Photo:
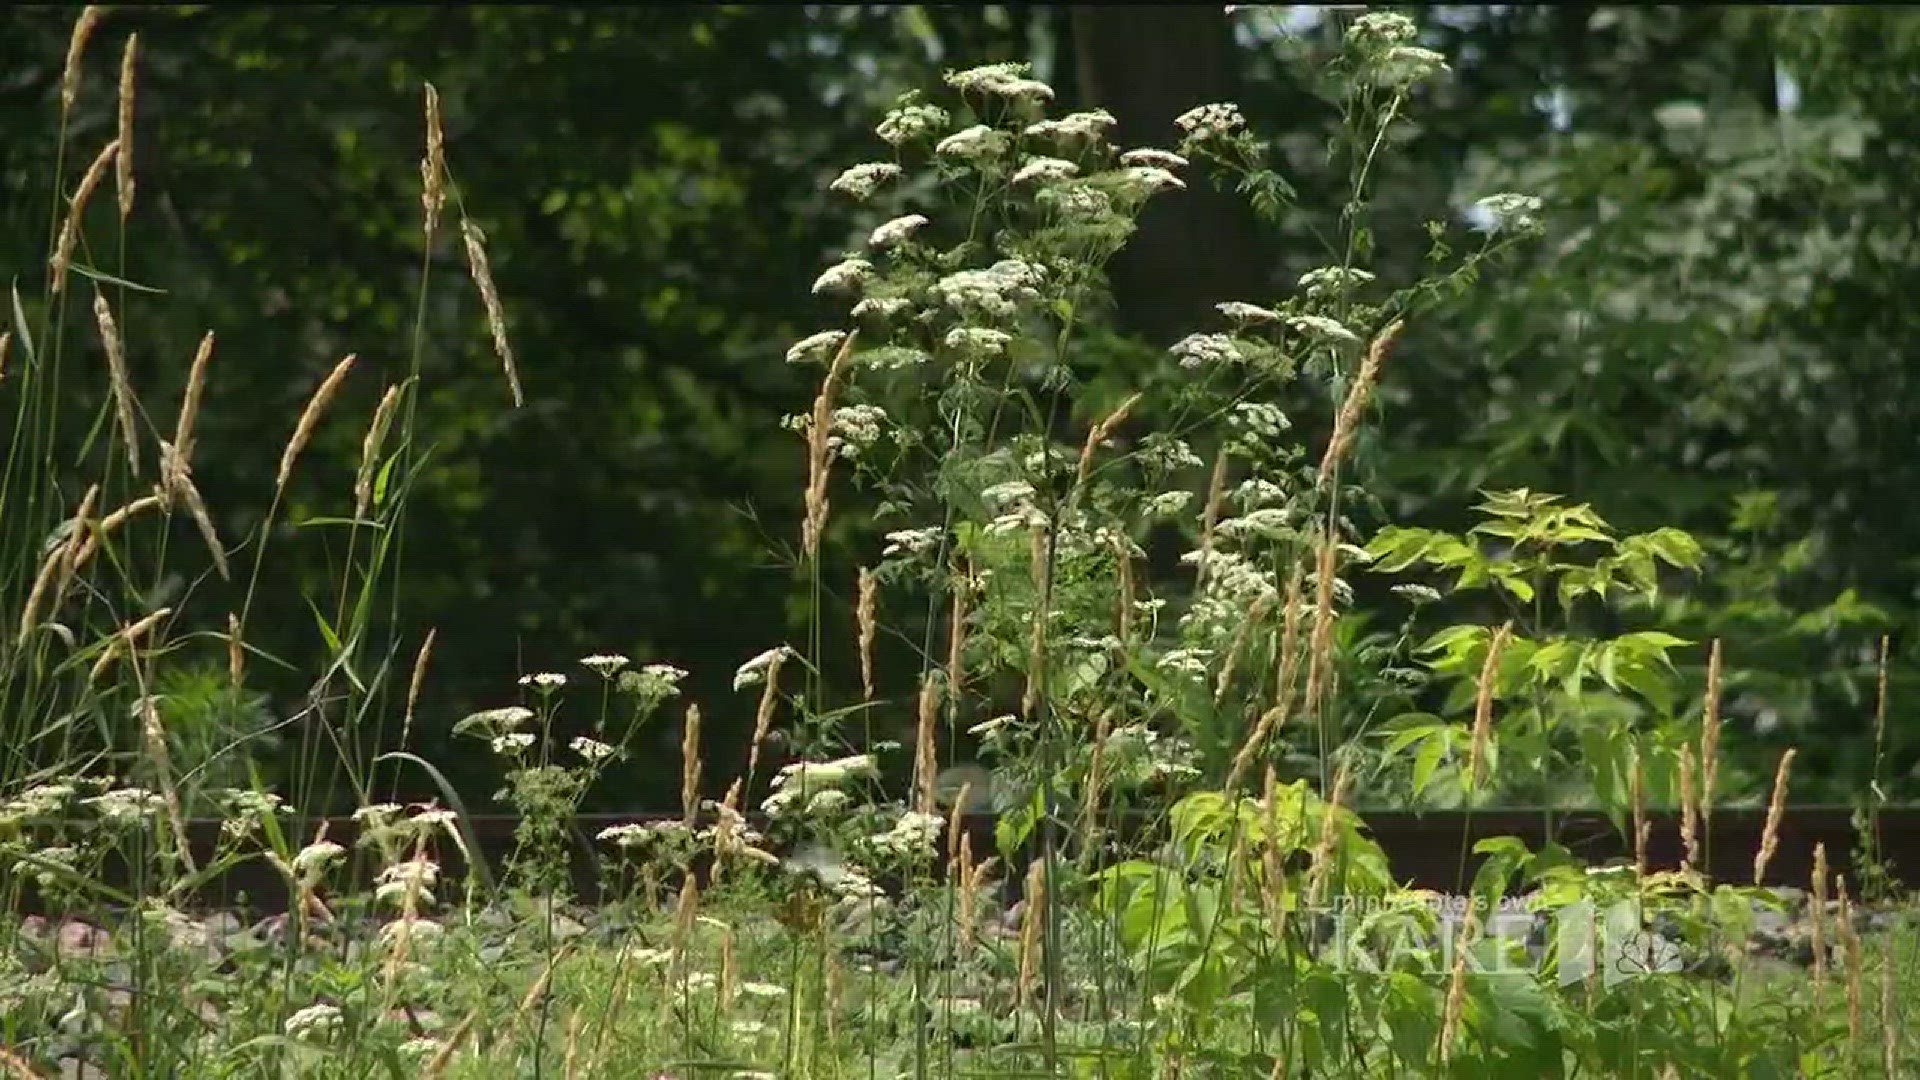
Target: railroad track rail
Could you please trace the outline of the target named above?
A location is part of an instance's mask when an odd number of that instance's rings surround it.
[[[1631,840],[1603,813],[1588,811],[1546,813],[1539,810],[1480,810],[1471,812],[1418,813],[1373,811],[1363,815],[1368,831],[1387,854],[1392,871],[1403,883],[1444,892],[1461,892],[1482,860],[1471,852],[1478,840],[1515,836],[1535,851],[1553,841],[1592,865],[1632,856]],[[1810,807],[1787,811],[1779,825],[1777,850],[1768,864],[1764,885],[1807,886],[1816,845],[1824,845],[1832,870],[1853,876],[1860,840],[1850,808]],[[1766,822],[1764,809],[1715,810],[1705,844],[1706,868],[1715,880],[1749,884]],[[187,906],[236,907],[268,912],[283,910],[287,898],[283,880],[265,861],[251,858],[214,875],[182,903]],[[575,893],[588,903],[602,898],[604,887],[591,854],[598,831],[615,824],[676,819],[675,814],[580,814],[573,823]],[[1920,883],[1920,807],[1885,810],[1879,817],[1880,857],[1910,882]],[[509,815],[476,815],[465,819],[468,842],[481,852],[483,869],[496,875],[512,851],[519,818]],[[1649,863],[1656,868],[1678,866],[1682,849],[1677,814],[1650,814]],[[186,826],[198,865],[206,865],[219,838],[219,819],[195,819]],[[996,816],[975,813],[962,818],[975,852],[994,852]],[[360,830],[350,818],[325,818],[327,838],[350,846]],[[465,871],[455,846],[442,843],[439,852],[446,874],[457,876]],[[124,866],[108,866],[107,883],[125,891],[139,888]],[[295,822],[296,836],[313,837],[322,820]],[[5,873],[0,875],[0,895],[11,895]],[[28,895],[28,909],[43,908]],[[1030,841],[1025,858],[1038,850]]]

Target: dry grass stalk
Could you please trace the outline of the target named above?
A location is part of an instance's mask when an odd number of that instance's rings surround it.
[[[563,1076],[568,1080],[572,1080],[579,1075],[577,1067],[579,1040],[583,1018],[580,1009],[575,1009],[570,1013],[567,1025],[567,1034],[563,1064]]]
[[[136,422],[136,407],[127,366],[123,343],[106,297],[96,289],[94,308],[99,329],[108,360],[111,392],[130,470],[136,477],[140,472],[139,434]]]
[[[65,562],[63,550],[49,555],[43,561],[22,610],[16,637],[17,644],[23,646],[29,638],[33,629],[38,623],[41,607],[46,604],[49,592],[53,590],[53,583],[58,579],[60,566]]]
[[[1682,869],[1702,869],[1697,796],[1698,779],[1694,749],[1691,744],[1682,744],[1679,754],[1678,774],[1681,820],[1680,827],[1683,850]]]
[[[4,1047],[0,1047],[0,1066],[4,1066],[8,1075],[19,1080],[40,1080],[40,1074],[23,1060]]]
[[[185,818],[178,792],[173,779],[173,768],[165,730],[154,697],[136,663],[136,675],[140,683],[140,703],[142,718],[142,737],[158,778],[163,804],[171,827],[174,852],[180,863],[190,874],[197,872],[191,853],[185,828]]]
[[[1455,953],[1444,1008],[1438,1053],[1443,1064],[1450,1062],[1454,1043],[1464,1014],[1466,973],[1469,950],[1478,924],[1479,912],[1470,905],[1455,946]]]
[[[756,775],[758,763],[764,743],[769,733],[779,698],[779,675],[788,654],[785,649],[774,652],[766,669],[763,687],[756,711],[755,725],[750,746],[748,772],[749,777]]]
[[[139,640],[173,612],[171,607],[162,607],[110,636],[106,645],[90,671],[88,679],[89,684],[97,684],[123,648],[137,648]]]
[[[407,876],[401,898],[401,913],[396,940],[385,965],[384,976],[390,994],[398,988],[398,976],[410,952],[415,922],[419,908],[419,898],[424,885],[424,876],[417,873]],[[411,861],[416,868],[427,861],[426,850],[426,834],[422,832],[415,835]]]
[[[952,879],[955,884],[960,947],[964,951],[971,943],[975,929],[975,894],[972,881],[973,861],[971,835],[961,829],[958,838],[957,850],[952,862]]]
[[[216,339],[213,331],[208,331],[201,340],[191,365],[186,387],[171,443],[171,454],[163,464],[163,487],[173,489],[175,482],[174,474],[181,470],[190,470],[194,441],[194,430],[204,390],[206,374]]]
[[[699,790],[702,767],[700,740],[701,715],[698,705],[690,703],[687,707],[683,726],[682,749],[683,760],[682,791],[684,821],[690,826],[694,823],[697,815]]]
[[[119,213],[123,224],[130,215],[135,199],[135,181],[132,164],[134,142],[133,131],[135,107],[138,34],[129,34],[124,48],[120,73],[117,115],[118,130],[117,139],[122,151],[116,155],[116,189]]]
[[[478,1019],[485,1005],[476,1008],[467,1014],[446,1038],[434,1055],[426,1064],[421,1075],[423,1080],[435,1080],[443,1074]]]
[[[82,556],[89,539],[91,513],[100,491],[96,483],[84,495],[73,519],[73,526],[64,543],[43,559],[22,611],[17,633],[17,643],[24,645],[38,621],[43,606],[51,603],[56,609],[73,576],[84,563]]]
[[[1022,704],[1022,714],[1029,718],[1035,717],[1044,691],[1046,651],[1046,632],[1049,615],[1048,602],[1051,596],[1051,578],[1050,529],[1032,529],[1030,533],[1030,565],[1035,601],[1030,631],[1028,666]]]
[[[1894,962],[1894,945],[1890,943],[1882,962],[1880,988],[1880,1018],[1882,1033],[1882,1049],[1883,1067],[1886,1077],[1898,1076],[1898,1012],[1895,995]]]
[[[917,722],[915,748],[914,781],[916,796],[916,809],[923,813],[931,813],[934,805],[937,758],[935,732],[939,701],[939,684],[933,671],[923,675],[917,703]]]
[[[463,216],[460,224],[471,275],[481,295],[494,348],[502,363],[515,407],[521,407],[525,402],[507,332],[505,313],[491,270],[485,247],[485,236],[477,226]]]
[[[232,689],[238,690],[242,683],[245,662],[241,628],[236,614],[229,612],[227,616],[227,641],[230,684]]]
[[[870,568],[862,567],[859,572],[856,618],[858,649],[863,695],[863,699],[870,702],[874,697],[873,646],[877,633],[877,612],[878,580]]]
[[[401,742],[402,748],[408,743],[416,707],[424,682],[437,633],[437,628],[430,628],[422,642],[413,665],[404,709]]]
[[[430,82],[424,86],[425,102],[426,151],[421,163],[423,186],[424,230],[429,243],[436,230],[440,214],[444,206],[446,166],[442,118],[438,91]]]
[[[1759,886],[1764,884],[1765,871],[1777,849],[1779,828],[1784,812],[1791,766],[1797,750],[1789,747],[1782,755],[1777,770],[1772,793],[1768,806],[1761,843],[1754,862],[1754,885]]]
[[[61,96],[63,120],[66,114],[70,112],[77,97],[83,56],[89,39],[97,28],[105,9],[99,5],[86,5],[75,23],[71,36],[61,82]]]
[[[1276,598],[1270,594],[1261,596],[1249,610],[1232,637],[1216,683],[1214,699],[1216,705],[1223,702],[1237,668],[1238,661],[1255,627],[1264,621]]]
[[[1076,491],[1084,488],[1090,474],[1092,460],[1096,448],[1108,439],[1142,398],[1143,394],[1135,393],[1126,399],[1112,412],[1091,429],[1085,442],[1079,459],[1076,480]]]
[[[1645,789],[1644,764],[1639,749],[1636,744],[1631,750],[1630,798],[1634,837],[1634,855],[1637,881],[1644,881],[1648,872],[1648,843],[1651,826],[1645,811]]]
[[[355,503],[355,516],[364,518],[373,501],[374,482],[379,465],[382,446],[391,426],[405,383],[392,385],[387,389],[377,407],[363,441],[360,461],[354,485]]]
[[[731,925],[723,927],[720,948],[720,961],[718,977],[718,1002],[723,1013],[731,1007],[739,979],[733,929]]]
[[[1114,542],[1119,594],[1117,620],[1117,634],[1123,645],[1131,641],[1135,589],[1132,564],[1133,554],[1130,542],[1124,534],[1116,532]]]
[[[957,715],[964,686],[964,649],[966,638],[967,599],[972,583],[971,574],[955,573],[952,577],[953,594],[950,609],[948,647],[946,666],[946,692],[948,701]]]
[[[155,494],[141,497],[108,514],[99,521],[84,544],[79,549],[74,561],[74,568],[76,572],[86,566],[97,552],[100,544],[132,518],[146,512],[162,507],[166,501],[161,495]]]
[[[1812,975],[1815,1009],[1818,1013],[1823,1006],[1829,956],[1826,930],[1829,872],[1825,843],[1817,843],[1814,850],[1814,863],[1811,880],[1810,927],[1810,943],[1813,956]]]
[[[828,509],[827,485],[831,464],[829,445],[834,401],[847,372],[853,348],[858,336],[856,332],[847,335],[831,363],[814,402],[808,432],[808,481],[804,496],[805,512],[802,537],[804,554],[810,558],[816,556]]]
[[[1346,453],[1363,414],[1385,358],[1404,327],[1404,320],[1396,320],[1383,329],[1374,339],[1336,416],[1334,429],[1318,469],[1318,481],[1322,488],[1332,483],[1340,461]]]
[[[1280,841],[1277,774],[1270,763],[1265,770],[1260,805],[1264,818],[1264,842],[1261,847],[1263,909],[1276,936],[1284,936],[1285,892],[1285,880]]]
[[[1847,973],[1848,1048],[1847,1061],[1857,1061],[1863,1022],[1862,1008],[1864,995],[1863,976],[1863,951],[1861,938],[1854,924],[1854,914],[1844,874],[1836,877],[1838,899],[1838,922],[1837,933],[1843,947]]]
[[[1017,984],[1018,1007],[1026,1008],[1031,1000],[1032,985],[1042,966],[1044,942],[1043,928],[1046,922],[1048,904],[1046,866],[1045,861],[1035,861],[1026,874],[1025,909],[1022,917]]]
[[[688,872],[684,880],[675,906],[670,944],[671,959],[669,963],[670,976],[677,977],[684,973],[687,950],[698,914],[699,904],[699,891],[697,882],[692,872]]]
[[[1351,784],[1351,777],[1348,760],[1343,759],[1335,775],[1331,792],[1324,801],[1320,832],[1309,868],[1308,905],[1313,908],[1320,904],[1328,881],[1339,837],[1340,813]]]
[[[949,814],[947,826],[947,855],[950,866],[958,860],[961,841],[966,835],[964,828],[964,816],[971,797],[973,783],[969,781],[962,784],[956,796]],[[956,879],[964,882],[964,877]]]
[[[356,355],[350,354],[343,358],[321,382],[309,400],[282,454],[276,480],[276,493],[284,489],[299,455],[311,438],[328,405],[356,361]]]
[[[1081,831],[1082,840],[1091,848],[1096,842],[1096,830],[1098,826],[1105,765],[1104,751],[1111,734],[1111,726],[1114,709],[1110,707],[1101,711],[1096,720],[1087,775]]]
[[[1706,693],[1703,708],[1703,724],[1701,740],[1701,763],[1700,815],[1703,826],[1709,833],[1718,772],[1718,750],[1721,734],[1720,704],[1722,683],[1722,647],[1719,639],[1715,639],[1710,646]]]
[[[1195,593],[1199,592],[1208,580],[1214,533],[1224,501],[1228,461],[1227,453],[1224,449],[1217,454],[1210,476],[1207,500],[1203,510],[1198,562],[1196,570]]]
[[[223,579],[230,579],[231,575],[227,557],[201,495],[192,481],[189,473],[182,471],[175,476],[179,486],[179,493],[185,500],[190,516],[208,549],[218,572]]]
[[[99,153],[84,174],[70,201],[69,211],[56,241],[55,252],[50,262],[52,273],[52,294],[57,295],[63,292],[85,211],[93,193],[104,178],[108,166],[117,156],[121,145],[116,141],[110,141]]]
[[[1315,573],[1316,599],[1308,655],[1308,673],[1305,694],[1305,705],[1308,710],[1318,710],[1332,660],[1332,634],[1335,617],[1334,609],[1337,562],[1337,544],[1330,521],[1318,547]]]
[[[75,513],[72,529],[58,554],[60,569],[55,585],[54,596],[59,597],[64,595],[79,567],[79,554],[93,524],[93,512],[100,494],[100,485],[92,484],[84,495]]]
[[[1469,754],[1469,772],[1471,783],[1477,792],[1484,784],[1488,750],[1490,746],[1493,703],[1496,693],[1500,658],[1511,636],[1512,622],[1508,621],[1495,631],[1489,642],[1478,681],[1474,719]]]
[[[1290,712],[1293,686],[1298,674],[1300,593],[1303,585],[1303,571],[1296,563],[1283,598],[1283,626],[1276,669],[1275,704],[1263,713],[1246,743],[1236,755],[1231,767],[1226,789],[1230,793],[1237,788],[1245,773],[1274,731],[1283,726]]]

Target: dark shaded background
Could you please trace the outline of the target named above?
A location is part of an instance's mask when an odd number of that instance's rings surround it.
[[[70,137],[82,156],[111,136],[120,42],[140,31],[139,204],[123,264],[125,276],[169,291],[127,301],[134,381],[156,416],[171,417],[194,340],[209,326],[221,335],[202,422],[196,475],[225,536],[244,537],[266,510],[279,448],[311,386],[346,351],[362,360],[290,491],[290,518],[345,513],[364,423],[384,385],[405,375],[419,278],[420,84],[434,82],[446,107],[449,157],[469,211],[487,232],[529,398],[512,410],[458,247],[444,234],[432,257],[422,423],[435,448],[409,517],[399,636],[408,653],[429,625],[440,634],[417,747],[473,784],[488,772],[446,734],[466,711],[515,700],[514,677],[606,650],[682,665],[709,719],[714,772],[725,774],[754,702],[727,685],[737,662],[798,632],[807,602],[779,555],[797,536],[804,456],[778,420],[811,396],[781,353],[831,314],[806,292],[813,275],[871,223],[823,189],[844,165],[878,156],[872,125],[900,91],[933,85],[944,68],[1028,58],[1068,107],[1107,106],[1125,144],[1172,145],[1171,117],[1203,101],[1234,99],[1279,146],[1302,209],[1265,231],[1233,196],[1195,189],[1156,204],[1114,275],[1125,332],[1159,346],[1202,324],[1213,301],[1271,297],[1322,258],[1345,180],[1320,160],[1335,112],[1304,74],[1333,47],[1342,15],[1283,7],[1225,17],[1218,5],[1066,8],[1031,5],[655,7],[134,7],[110,11],[92,47]],[[1379,273],[1394,282],[1419,273],[1425,223],[1500,189],[1544,194],[1550,233],[1528,256],[1413,332],[1386,381],[1384,424],[1362,459],[1396,521],[1460,526],[1477,487],[1533,485],[1590,502],[1622,528],[1681,525],[1714,543],[1715,572],[1666,615],[1680,633],[1729,639],[1734,737],[1759,775],[1780,744],[1801,745],[1802,794],[1844,796],[1866,775],[1874,640],[1914,623],[1920,479],[1913,406],[1919,143],[1920,17],[1905,9],[1604,8],[1580,5],[1426,9],[1417,16],[1456,74],[1426,95],[1378,179]],[[73,9],[9,7],[0,17],[0,238],[11,277],[36,283],[45,254],[61,68]],[[331,579],[338,538],[305,529],[275,540],[252,623],[261,646],[292,659],[320,650],[301,595]],[[878,550],[851,494],[838,497],[829,575],[843,582]],[[628,804],[677,802],[678,770],[643,754],[617,792]],[[1904,663],[1895,682],[1893,773],[1905,777],[1920,751],[1906,724]],[[307,674],[256,673],[273,716],[295,708]],[[215,629],[237,598],[215,581],[197,590],[196,616]],[[1115,346],[1117,370],[1151,354]]]

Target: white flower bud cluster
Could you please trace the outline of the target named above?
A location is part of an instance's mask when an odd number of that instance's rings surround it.
[[[1247,122],[1236,104],[1228,103],[1210,103],[1191,109],[1175,119],[1175,124],[1184,132],[1189,143],[1200,144],[1232,135],[1245,127]]]
[[[899,165],[889,162],[870,162],[855,165],[848,168],[829,184],[829,190],[863,201],[870,197],[881,185],[901,175],[902,170]]]
[[[911,96],[885,115],[875,132],[883,141],[897,147],[943,130],[951,122],[948,111],[938,106],[918,103]]]

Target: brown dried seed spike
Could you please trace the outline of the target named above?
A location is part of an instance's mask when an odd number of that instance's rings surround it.
[[[299,455],[311,437],[328,405],[358,358],[350,353],[338,363],[319,385],[307,404],[282,454],[276,480],[276,492],[284,489]]]
[[[77,20],[72,32],[62,76],[61,102],[63,115],[70,112],[77,96],[82,60],[86,45],[99,23],[104,11],[101,5],[87,5]]]
[[[876,618],[878,584],[876,576],[871,569],[863,567],[859,570],[856,615],[857,638],[863,695],[863,700],[871,701],[874,695],[873,658],[873,646],[877,631]]]
[[[131,214],[135,197],[135,181],[132,164],[134,142],[133,133],[138,45],[138,33],[129,34],[124,48],[120,75],[117,117],[118,123],[118,141],[121,151],[116,157],[116,188],[119,212],[123,223]]]
[[[1467,753],[1467,773],[1471,776],[1476,791],[1486,780],[1486,751],[1494,739],[1494,698],[1500,674],[1500,654],[1507,649],[1507,638],[1513,637],[1513,621],[1508,621],[1497,630],[1486,648],[1486,661],[1480,664],[1480,683],[1473,702],[1473,744]]]
[[[209,330],[202,338],[192,362],[172,442],[175,462],[179,468],[190,468],[194,439],[194,429],[203,394],[207,369],[216,340],[214,332]]]
[[[423,184],[422,197],[425,233],[430,241],[436,230],[440,214],[445,202],[445,187],[446,163],[444,153],[444,137],[439,96],[436,89],[430,82],[424,86],[425,102],[426,152],[421,164]]]
[[[1754,885],[1763,885],[1766,869],[1777,849],[1779,827],[1783,817],[1792,762],[1798,750],[1790,747],[1783,754],[1778,765],[1771,797],[1769,803],[1761,843],[1754,862]]]
[[[1337,414],[1333,433],[1318,469],[1319,484],[1324,487],[1332,482],[1339,463],[1345,454],[1362,415],[1385,358],[1404,327],[1404,321],[1396,320],[1381,331],[1374,339],[1350,389]]]
[[[104,295],[96,289],[94,308],[109,367],[110,389],[130,470],[135,477],[140,474],[139,434],[136,422],[136,409],[122,341],[110,307]]]
[[[492,275],[485,245],[485,235],[471,221],[463,217],[461,223],[462,234],[472,277],[481,295],[495,350],[503,365],[515,407],[524,406],[524,399],[508,335],[504,308]]]
[[[120,147],[117,140],[108,143],[99,153],[84,174],[70,202],[70,208],[57,239],[55,252],[50,261],[52,273],[51,292],[57,295],[64,291],[67,274],[77,242],[84,213],[93,193],[104,177],[108,165],[115,159]]]
[[[405,704],[401,742],[403,747],[408,742],[415,710],[428,668],[438,628],[430,628],[416,656],[409,684],[409,688]]]

